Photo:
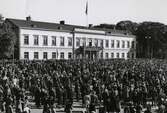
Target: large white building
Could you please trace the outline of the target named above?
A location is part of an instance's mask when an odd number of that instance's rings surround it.
[[[73,25],[68,25],[63,21],[60,22],[60,24],[34,21],[32,21],[29,16],[26,20],[10,19],[6,19],[6,22],[13,26],[13,27],[17,33],[18,41],[18,59],[43,60],[41,59],[72,59],[87,58],[92,59],[99,58],[97,59],[102,59],[123,58],[121,59],[135,58],[136,56],[136,39],[134,35],[131,35],[124,31],[120,31],[107,29],[102,29],[90,27],[77,26]]]

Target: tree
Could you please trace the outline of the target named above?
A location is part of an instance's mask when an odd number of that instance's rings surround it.
[[[14,57],[14,53],[16,42],[16,35],[11,26],[9,26],[11,25],[4,22],[1,26],[0,31],[0,51],[1,55],[0,53],[0,58],[7,59],[5,58],[10,58]]]
[[[116,24],[116,29],[121,30],[126,30],[130,32],[135,35],[136,35],[137,43],[137,56],[143,58],[143,57],[148,58],[163,58],[167,57],[167,52],[166,54],[167,45],[166,47],[167,41],[167,26],[161,23],[155,22],[143,22],[139,24],[136,23],[128,20],[126,21],[121,21]]]
[[[0,42],[0,54],[1,52],[0,57],[4,59],[7,58],[11,58],[13,54],[14,50],[14,40],[12,40],[13,34],[12,32],[5,32],[5,33],[1,35]]]
[[[164,24],[156,22],[144,22],[140,24],[139,24],[138,28],[136,32],[137,39],[138,45],[138,51],[139,49],[138,53],[139,57],[144,57],[142,56],[149,58],[153,58],[151,57],[158,58],[162,58],[164,53],[162,53],[165,48],[167,49],[164,45],[166,45],[167,41],[166,37],[164,36],[167,35],[167,28]]]
[[[116,24],[116,29],[119,30],[125,30],[132,33],[132,34],[136,34],[136,32],[138,28],[138,24],[134,22],[128,20],[126,21],[121,21]]]
[[[115,25],[111,24],[102,24],[94,26],[96,28],[102,28],[111,29],[115,29]]]

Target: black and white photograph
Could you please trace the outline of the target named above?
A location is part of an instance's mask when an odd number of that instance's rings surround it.
[[[0,0],[0,113],[167,113],[167,13],[167,0]]]

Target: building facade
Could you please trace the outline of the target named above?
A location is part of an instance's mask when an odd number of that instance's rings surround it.
[[[11,19],[7,19],[6,21],[17,28],[19,45],[19,51],[18,53],[19,59],[39,60],[48,59],[79,59],[83,58],[96,59],[94,58],[103,59],[108,59],[119,58],[124,59],[135,58],[136,56],[136,40],[135,36],[122,31],[111,30],[107,29],[102,29],[90,27],[76,26],[72,25],[68,25],[61,21],[60,24],[52,23],[40,22],[36,21],[32,21],[29,19],[25,20]]]

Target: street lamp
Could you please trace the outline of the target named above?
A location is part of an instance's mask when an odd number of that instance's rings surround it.
[[[145,38],[147,42],[146,41],[147,45],[147,57],[150,58],[151,58],[150,49],[150,44],[149,40],[151,39],[151,36],[145,36]]]
[[[72,41],[73,39],[72,45],[72,49],[73,57],[73,61],[75,58],[75,28],[73,28],[71,32],[72,36]]]

